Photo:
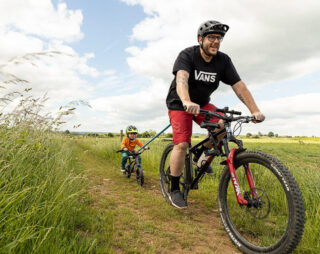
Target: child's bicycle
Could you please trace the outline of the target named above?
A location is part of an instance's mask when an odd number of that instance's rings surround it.
[[[233,116],[242,114],[224,107],[224,109],[216,109],[216,112],[223,112],[224,116],[211,111],[201,110],[200,113],[205,117],[205,121],[201,124],[201,128],[207,128],[209,132],[209,137],[190,148],[185,158],[185,165],[180,182],[180,186],[186,200],[190,189],[198,189],[198,184],[205,173],[212,160],[218,155],[226,158],[221,164],[225,166],[220,178],[218,192],[218,205],[222,223],[233,243],[242,251],[246,253],[289,253],[293,251],[301,239],[305,220],[303,199],[298,186],[294,178],[286,167],[277,158],[260,151],[246,151],[241,140],[236,139],[231,129],[231,122],[238,121],[240,128],[242,123],[247,123],[255,119],[251,116]],[[168,202],[171,186],[169,158],[174,144],[169,144],[163,152],[160,165],[160,186],[163,194]],[[192,161],[192,156],[198,148],[207,141],[211,142],[213,148],[205,152],[209,156],[202,164],[200,168],[193,166]],[[219,124],[208,122],[213,116],[224,120],[225,129],[214,133],[215,128],[219,128]],[[226,131],[226,134],[219,143],[216,137]],[[229,148],[229,142],[235,143],[237,148]]]
[[[127,153],[129,157],[127,161],[125,166],[125,170],[123,173],[124,176],[128,178],[130,178],[132,174],[136,174],[137,183],[141,186],[144,184],[144,172],[141,165],[140,164],[137,156],[141,154],[146,150],[144,149],[140,152],[135,151],[131,152],[127,150],[128,151],[126,151],[122,149],[117,151],[118,152],[125,152]]]

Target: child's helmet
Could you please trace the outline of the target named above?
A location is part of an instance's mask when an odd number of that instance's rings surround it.
[[[134,126],[133,125],[129,125],[126,129],[126,134],[132,133],[133,134],[137,134],[138,133],[138,129]]]

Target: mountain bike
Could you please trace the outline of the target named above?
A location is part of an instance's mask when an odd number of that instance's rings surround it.
[[[242,141],[236,138],[231,128],[231,123],[237,121],[235,128],[241,128],[242,123],[248,123],[255,120],[252,116],[241,116],[241,112],[231,110],[227,107],[213,111],[200,110],[200,114],[204,115],[205,121],[201,123],[200,127],[208,129],[208,137],[199,143],[189,148],[185,156],[185,166],[180,179],[180,187],[186,200],[190,190],[196,189],[206,170],[214,158],[220,156],[225,158],[220,164],[225,165],[220,177],[218,191],[218,207],[222,223],[232,242],[242,251],[246,253],[289,253],[293,251],[301,239],[304,227],[305,217],[303,200],[298,186],[294,178],[287,168],[276,158],[261,151],[247,151]],[[171,188],[171,181],[169,159],[174,144],[169,144],[163,152],[160,164],[160,185],[163,195],[168,202]],[[203,143],[210,141],[213,148],[204,152],[208,158],[202,162],[200,167],[193,166],[192,157]],[[220,126],[216,123],[208,122],[212,117],[217,117],[223,120],[225,129],[219,130]],[[231,144],[234,148],[229,148]]]
[[[141,165],[140,164],[138,159],[138,155],[142,154],[146,149],[142,149],[144,150],[137,152],[138,151],[129,152],[131,151],[121,149],[116,152],[126,152],[128,155],[129,156],[127,161],[125,165],[125,170],[123,173],[123,174],[126,178],[130,178],[132,174],[136,173],[136,177],[138,185],[142,186],[144,183],[144,172]]]

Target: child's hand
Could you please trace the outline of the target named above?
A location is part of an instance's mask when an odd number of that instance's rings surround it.
[[[128,151],[128,149],[127,148],[123,148],[124,151]]]
[[[151,149],[147,146],[143,149],[147,150]]]

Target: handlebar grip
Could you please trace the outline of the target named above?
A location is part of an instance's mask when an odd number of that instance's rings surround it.
[[[233,110],[229,113],[237,115],[241,115],[243,113],[239,111],[235,111]]]
[[[243,112],[233,110],[229,110],[229,109],[230,108],[226,107],[222,109],[216,108],[215,111],[216,112],[226,113],[225,114],[227,113],[237,115],[241,115],[242,113]]]

